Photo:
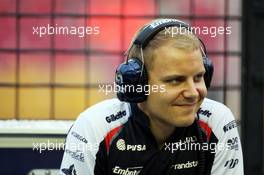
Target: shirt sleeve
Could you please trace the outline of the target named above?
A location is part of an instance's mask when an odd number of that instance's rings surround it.
[[[70,130],[67,136],[64,151],[64,153],[60,169],[60,174],[63,175],[105,175],[107,170],[107,157],[105,143],[105,136],[113,129],[121,125],[127,121],[130,114],[130,108],[129,104],[121,102],[117,99],[110,99],[101,102],[93,106],[82,112],[75,122],[73,126]]]
[[[214,162],[211,170],[211,174],[214,175],[243,175],[244,173],[243,162],[242,149],[236,122],[234,117],[231,111],[228,109],[224,114],[218,121],[214,121],[217,125],[215,132],[217,134],[218,142],[216,146]]]
[[[91,127],[87,126],[87,122],[81,117],[79,117],[76,121],[73,126],[70,130],[67,136],[64,151],[64,153],[60,169],[60,174],[63,175],[75,175],[90,174],[90,175],[94,174],[95,159],[95,155],[98,150],[99,145],[95,142],[93,142],[92,134],[91,136],[92,131]]]

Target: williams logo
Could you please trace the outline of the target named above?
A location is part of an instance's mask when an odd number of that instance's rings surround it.
[[[110,123],[119,119],[126,115],[126,111],[119,111],[116,115],[112,114],[113,115],[108,116],[105,118],[108,123]]]
[[[115,166],[113,169],[113,173],[115,174],[124,175],[138,175],[142,169],[144,167],[140,166],[142,167],[129,167],[125,169],[120,168],[119,166]]]
[[[123,84],[123,78],[121,73],[117,72],[115,78],[115,80],[116,84],[120,85]]]
[[[123,139],[119,139],[116,143],[117,149],[121,151],[126,151],[124,150],[131,151],[145,151],[146,149],[146,145],[132,145],[126,144],[124,140]]]
[[[68,169],[66,168],[62,169],[62,172],[66,175],[77,175],[74,165],[73,163]]]

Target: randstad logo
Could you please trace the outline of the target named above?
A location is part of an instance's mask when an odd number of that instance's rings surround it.
[[[173,165],[172,164],[172,168],[176,169],[174,170],[179,169],[186,169],[196,167],[198,166],[198,161],[193,161],[191,162],[189,161],[185,163],[181,163]]]
[[[145,151],[146,149],[146,145],[138,145],[140,144],[136,145],[130,145],[125,143],[125,140],[121,139],[119,139],[116,143],[117,149],[121,151],[126,151],[124,150],[131,151]]]
[[[119,111],[118,113],[114,115],[115,114],[110,114],[112,115],[108,116],[105,118],[108,123],[110,123],[119,119],[126,115],[126,111]]]

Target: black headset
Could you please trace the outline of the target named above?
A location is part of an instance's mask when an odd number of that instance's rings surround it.
[[[135,103],[139,103],[144,101],[148,98],[146,93],[148,86],[146,86],[148,83],[148,78],[147,71],[144,64],[141,60],[142,59],[144,62],[144,58],[139,59],[140,58],[130,58],[129,59],[127,55],[127,61],[119,65],[116,71],[115,78],[115,82],[117,86],[117,96],[120,101],[130,102]],[[134,41],[132,46],[130,48],[134,45],[141,50],[141,55],[143,55],[143,50],[153,38],[157,33],[165,29],[173,26],[186,28],[187,30],[191,32],[189,25],[180,20],[174,19],[159,19],[147,25],[143,29],[138,35]],[[201,44],[201,50],[203,57],[203,62],[206,72],[204,76],[205,86],[206,84],[207,90],[210,86],[211,82],[214,68],[211,60],[208,58],[205,45],[202,40],[198,38]]]

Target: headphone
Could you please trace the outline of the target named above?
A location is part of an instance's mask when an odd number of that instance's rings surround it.
[[[185,28],[191,32],[189,25],[180,20],[174,19],[160,19],[154,21],[143,28],[142,31],[138,34],[129,50],[135,45],[140,49],[141,53],[141,59],[135,57],[133,58],[129,58],[127,57],[126,62],[120,64],[117,69],[115,75],[115,82],[117,86],[117,96],[120,101],[135,103],[139,103],[144,101],[148,98],[146,93],[149,87],[147,86],[148,82],[148,78],[147,71],[144,64],[143,50],[153,38],[155,35],[164,29],[174,26],[176,27]],[[210,86],[214,69],[212,61],[208,58],[205,45],[202,40],[198,38],[201,44],[200,49],[202,53],[203,57],[203,64],[206,71],[204,75],[204,79],[207,90]]]

